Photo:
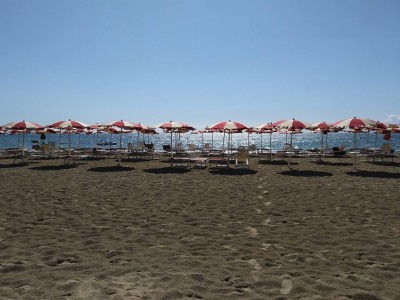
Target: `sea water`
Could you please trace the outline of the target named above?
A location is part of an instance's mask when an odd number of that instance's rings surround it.
[[[270,149],[282,149],[286,143],[291,143],[293,147],[304,150],[321,147],[321,138],[323,138],[323,147],[331,148],[337,146],[344,146],[348,150],[354,147],[354,140],[356,149],[363,148],[381,148],[383,141],[383,135],[370,132],[363,132],[355,134],[348,132],[341,132],[329,133],[325,135],[308,131],[304,131],[303,133],[290,135],[281,133],[261,134],[236,133],[231,135],[220,133],[214,133],[194,134],[190,133],[180,134],[161,133],[152,135],[146,135],[135,133],[113,134],[105,133],[83,134],[47,134],[45,142],[52,142],[61,148],[68,148],[70,144],[74,148],[93,148],[100,142],[108,142],[115,143],[115,145],[103,145],[98,147],[105,148],[111,147],[116,148],[127,148],[128,143],[135,145],[141,142],[154,144],[155,150],[162,150],[162,146],[166,144],[175,144],[180,143],[184,148],[189,144],[194,144],[197,148],[201,148],[203,144],[209,143],[211,148],[219,149],[223,148],[235,148],[242,146],[256,145],[256,149]],[[0,149],[14,148],[21,147],[23,142],[25,148],[31,149],[33,145],[43,142],[38,134],[27,133],[23,136],[22,134],[4,134],[0,135]],[[400,133],[393,133],[390,142],[393,149],[400,150]]]

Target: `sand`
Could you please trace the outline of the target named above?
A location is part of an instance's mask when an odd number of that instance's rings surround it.
[[[21,166],[11,165],[12,160],[0,159],[0,299],[357,299],[400,299],[400,162],[379,164],[361,163],[355,171],[349,159],[331,160],[323,164],[310,163],[306,158],[295,158],[292,171],[284,164],[258,164],[256,159],[251,159],[251,170],[171,169],[164,160],[123,162],[121,169],[112,158],[64,168],[62,160],[46,160]]]

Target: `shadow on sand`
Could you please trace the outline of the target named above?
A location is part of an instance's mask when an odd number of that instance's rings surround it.
[[[272,165],[288,165],[288,162],[283,160],[279,160],[271,161],[267,160],[266,160],[259,161],[259,164]],[[298,163],[296,162],[291,162],[291,165],[298,165]]]
[[[23,167],[28,165],[28,163],[26,162],[22,163],[18,163],[4,164],[0,164],[0,169],[10,168]]]
[[[79,165],[75,164],[65,164],[61,165],[56,165],[38,166],[29,168],[29,169],[34,170],[45,171],[58,170],[62,170],[75,168]]]
[[[381,171],[369,171],[357,170],[359,171],[346,172],[346,174],[351,176],[366,177],[384,178],[393,179],[399,179],[400,177],[400,173],[392,173]]]
[[[329,172],[316,171],[310,170],[296,170],[292,169],[292,170],[283,171],[276,174],[292,176],[311,177],[316,177],[333,176],[333,174]]]
[[[185,167],[166,167],[162,168],[156,168],[144,169],[144,172],[155,174],[181,174],[185,173],[190,172],[190,169]]]
[[[244,169],[226,168],[211,168],[210,170],[209,168],[209,173],[215,175],[225,175],[234,176],[249,175],[253,175],[257,173],[257,171],[250,169]]]
[[[352,166],[353,164],[354,163],[346,162],[341,162],[325,161],[320,161],[315,163],[319,165],[334,166]]]
[[[89,168],[88,171],[93,172],[118,172],[131,171],[135,169],[134,167],[129,167],[117,165],[113,166],[109,166],[97,167]]]

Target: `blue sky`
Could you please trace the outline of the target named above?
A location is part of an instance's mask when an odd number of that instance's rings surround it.
[[[400,0],[167,0],[163,1],[115,0],[0,0],[0,97],[1,101],[0,124],[24,119],[40,123],[44,125],[69,118],[89,123],[103,123],[120,119],[152,125],[171,120],[185,122],[199,128],[226,120],[238,121],[253,126],[282,119],[294,118],[312,123],[320,121],[332,122],[355,116],[400,123]]]

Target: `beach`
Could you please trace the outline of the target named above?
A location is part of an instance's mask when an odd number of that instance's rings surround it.
[[[143,161],[123,161],[120,168],[114,159],[94,160],[75,166],[64,166],[61,159],[52,159],[15,166],[10,159],[0,159],[0,299],[325,299],[400,299],[400,162],[359,163],[355,171],[351,158],[328,159],[323,163],[309,162],[307,158],[293,158],[291,171],[285,163],[259,164],[257,158],[251,158],[249,170],[171,168],[165,156],[159,160]]]

